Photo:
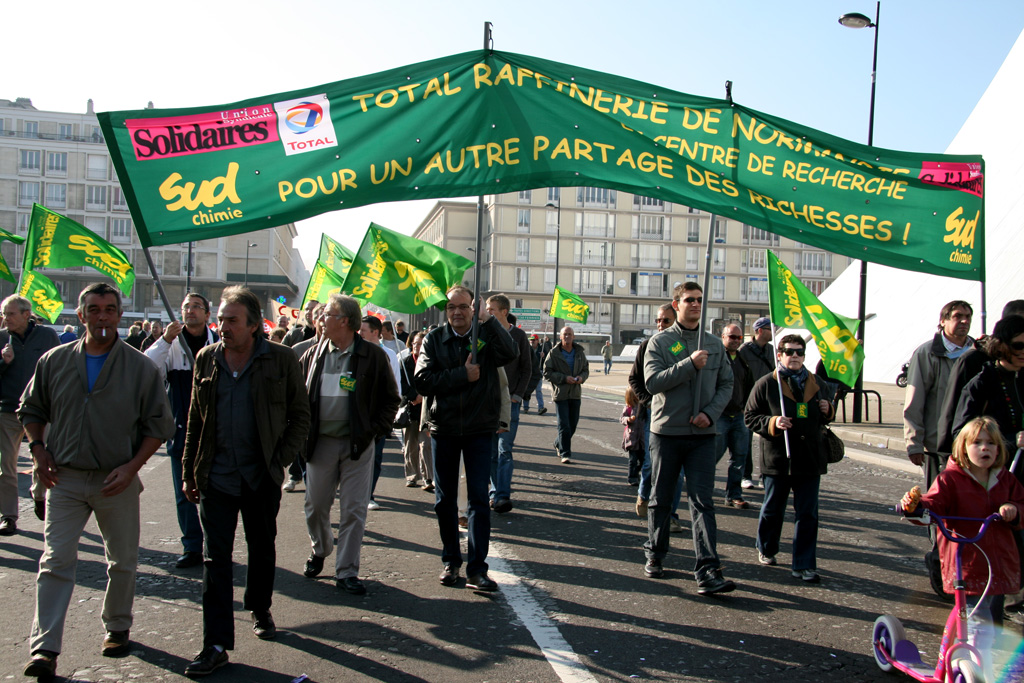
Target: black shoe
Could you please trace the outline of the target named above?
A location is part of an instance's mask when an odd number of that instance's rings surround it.
[[[441,584],[447,586],[453,586],[457,583],[459,576],[460,568],[452,563],[444,564],[444,568],[439,578]]]
[[[45,521],[45,500],[34,500],[34,510],[35,514],[40,521]]]
[[[219,650],[213,646],[206,646],[186,667],[184,672],[186,676],[193,677],[207,675],[228,663],[228,656],[227,652],[223,650]]]
[[[524,414],[528,414],[529,412],[529,408],[528,406],[524,406],[521,408],[521,412]]]
[[[545,408],[540,408],[537,413],[538,416],[543,415],[547,412],[547,409]]]
[[[180,556],[175,563],[175,567],[179,569],[184,569],[202,565],[204,561],[203,554],[197,551],[187,551]]]
[[[660,559],[651,558],[647,560],[644,569],[647,576],[653,578],[661,578],[664,573],[662,562]]]
[[[319,575],[322,571],[324,564],[325,558],[316,556],[313,552],[305,562],[303,573],[306,578],[313,578]]]
[[[57,653],[45,650],[38,650],[32,654],[32,658],[23,671],[23,676],[35,677],[42,681],[50,681],[54,680],[56,673]]]
[[[353,595],[360,596],[365,595],[367,591],[362,581],[356,577],[345,577],[347,578],[337,580],[336,583],[337,588]]]
[[[510,499],[505,498],[497,500],[492,507],[495,512],[499,514],[503,514],[509,512],[513,509],[513,504]]]
[[[270,612],[268,611],[263,613],[251,612],[253,624],[253,631],[256,637],[262,640],[273,639],[276,635],[276,627]]]
[[[698,593],[702,595],[731,592],[736,588],[735,583],[724,578],[720,569],[716,569],[706,574],[703,578],[698,581]]]
[[[0,536],[11,536],[17,534],[17,526],[15,518],[6,517],[1,519],[0,520]]]
[[[639,478],[637,477],[629,477],[627,480],[628,485],[634,487],[639,485]]]
[[[467,588],[468,588],[480,591],[490,592],[497,591],[498,587],[497,583],[490,579],[485,572],[472,576],[467,578]]]
[[[101,652],[104,657],[120,657],[128,654],[130,647],[129,629],[122,631],[108,631],[102,642],[102,648]]]

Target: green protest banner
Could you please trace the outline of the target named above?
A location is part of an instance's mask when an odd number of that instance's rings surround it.
[[[2,253],[0,253],[0,277],[16,284],[17,280],[12,274],[8,265],[3,257]],[[10,241],[16,244],[20,244],[24,242],[26,238],[14,234],[0,228],[0,241]]]
[[[345,278],[344,291],[354,297],[393,311],[410,314],[421,312],[432,306],[443,307],[447,301],[446,292],[451,285],[460,284],[465,271],[475,265],[469,259],[426,242],[394,232],[372,222]]]
[[[351,251],[325,234],[323,233],[318,261],[328,269],[340,275],[343,279],[347,273],[355,256]]]
[[[206,107],[99,113],[99,120],[143,246],[162,245],[247,232],[332,211],[379,202],[492,194],[550,186],[593,186],[624,190],[701,209],[841,254],[906,269],[978,281],[984,274],[984,162],[981,156],[901,152],[862,145],[727,101],[690,95],[630,79],[519,54],[482,49],[329,84]]]
[[[554,291],[549,314],[554,318],[558,318],[581,324],[586,324],[589,314],[589,306],[577,295],[556,285]]]
[[[849,386],[854,385],[864,362],[864,349],[840,317],[834,314],[769,250],[767,254],[769,303],[771,319],[776,327],[809,330],[813,336],[829,377],[840,381]]]
[[[135,279],[135,272],[126,255],[119,249],[77,222],[34,203],[28,230],[23,267],[25,271],[34,271],[40,268],[61,268],[83,266],[90,267],[112,278],[124,295],[130,295]]]
[[[55,322],[61,313],[64,305],[56,285],[45,275],[24,268],[18,290],[19,295],[27,298],[31,303],[33,312],[47,319],[51,324]]]
[[[340,275],[319,260],[315,265],[305,292],[300,308],[304,308],[309,301],[326,302],[331,293],[342,291],[344,280],[344,275]]]

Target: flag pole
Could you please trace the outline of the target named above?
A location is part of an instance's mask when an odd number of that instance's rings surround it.
[[[484,196],[479,194],[477,206],[477,225],[475,245],[475,255],[476,265],[474,269],[474,289],[475,299],[473,303],[473,318],[471,332],[470,359],[473,364],[477,363],[477,350],[479,334],[479,310],[482,305],[480,287],[480,273],[482,257],[481,253],[485,214]],[[492,49],[493,45],[491,22],[484,22],[484,50]]]
[[[778,353],[778,347],[776,339],[777,329],[774,322],[775,318],[774,312],[772,304],[773,300],[771,289],[773,278],[769,271],[768,278],[769,318],[771,322],[772,334],[772,346]],[[782,417],[786,417],[785,412],[784,397],[782,389],[782,379],[779,373],[778,363],[776,363],[776,376],[779,389],[780,410]],[[783,430],[787,459],[791,459],[790,443],[788,437],[788,430]],[[769,256],[771,252],[766,249],[766,263],[770,262]]]
[[[169,316],[171,322],[178,322],[174,310],[170,303],[162,283],[156,270],[155,265],[150,255],[149,248],[144,246],[142,250],[151,272],[155,286],[159,293],[162,301]]]
[[[712,252],[715,227],[715,215],[712,212],[705,256],[705,265],[703,283],[703,302],[701,308],[701,315],[698,333],[697,351],[702,350],[704,346],[704,335],[707,316],[707,307],[710,302],[709,291]],[[697,369],[696,374],[694,401],[694,417],[701,412],[701,404],[700,399],[702,380],[702,373]]]

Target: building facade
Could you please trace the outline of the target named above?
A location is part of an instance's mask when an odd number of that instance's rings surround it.
[[[532,189],[486,197],[485,224],[480,259],[466,251],[476,243],[476,204],[440,201],[422,222],[413,236],[467,256],[481,265],[480,293],[485,296],[498,292],[506,293],[521,312],[521,328],[551,334],[554,324],[549,309],[557,274],[557,284],[583,297],[591,307],[588,324],[574,327],[578,333],[609,335],[614,345],[629,343],[653,333],[657,306],[670,301],[675,284],[690,280],[702,282],[711,215],[698,209],[621,191],[588,187]],[[724,217],[715,217],[710,283],[705,296],[709,319],[716,334],[726,322],[737,321],[749,335],[755,319],[768,314],[766,250],[771,248],[815,294],[822,292],[852,259],[812,247]],[[440,315],[430,311],[421,318],[428,324]],[[463,278],[472,286],[474,275],[470,270]]]
[[[125,325],[138,318],[168,318],[136,233],[128,206],[117,178],[90,99],[85,113],[48,112],[36,109],[26,97],[12,101],[0,99],[0,227],[25,237],[34,202],[80,223],[123,250],[136,270],[134,291],[125,298]],[[155,247],[149,250],[172,307],[176,310],[188,286],[215,301],[226,286],[246,283],[266,302],[282,296],[295,306],[309,277],[293,244],[297,232],[293,223],[242,235],[192,242],[191,255],[188,243]],[[84,267],[40,271],[54,281],[66,305],[58,324],[78,324],[74,312],[79,291],[88,283],[106,278],[94,269]],[[24,247],[3,241],[2,253],[16,278],[21,275]],[[15,285],[0,280],[0,297],[15,292]]]

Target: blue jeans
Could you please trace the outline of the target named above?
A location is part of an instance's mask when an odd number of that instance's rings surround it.
[[[716,464],[721,460],[728,446],[730,455],[727,473],[726,494],[726,500],[732,500],[742,499],[742,490],[741,486],[744,466],[749,456],[748,448],[750,433],[744,423],[744,417],[741,413],[734,416],[721,415],[717,421],[716,458]]]
[[[544,409],[543,388],[543,381],[540,381],[537,386],[534,393],[537,401],[537,406],[538,410]],[[525,402],[528,407],[528,401],[525,401]]]
[[[508,431],[495,435],[494,444],[492,449],[490,478],[492,490],[491,497],[493,501],[506,500],[511,498],[511,481],[514,467],[513,456],[513,448],[518,428],[521,403],[511,402],[511,418]]]
[[[612,367],[612,360],[610,359],[604,359],[604,374],[608,375]]]
[[[458,527],[458,489],[460,460],[464,462],[465,468],[469,510],[468,515],[468,531],[467,576],[473,576],[486,571],[488,567],[486,563],[490,531],[490,509],[488,505],[488,477],[493,434],[484,433],[464,436],[431,435],[434,463],[435,507],[442,545],[442,562],[459,567],[463,564]]]
[[[778,552],[787,501],[792,490],[795,518],[792,557],[792,570],[816,569],[816,546],[818,526],[818,508],[820,476],[763,475],[765,494],[759,517],[756,546],[764,556],[774,557]]]
[[[557,413],[557,435],[554,445],[557,457],[571,457],[572,451],[571,442],[579,421],[581,399],[567,399],[555,402]]]
[[[644,437],[644,459],[641,471],[640,483],[638,489],[638,497],[645,501],[650,500],[652,487],[651,476],[651,453],[650,407],[641,410],[641,417],[643,421]],[[677,517],[677,511],[681,496],[684,483],[685,473],[681,466],[673,500],[671,513],[673,517]]]
[[[669,523],[672,501],[681,470],[685,468],[685,478],[692,524],[695,558],[694,572],[698,581],[721,567],[717,553],[717,529],[713,499],[715,464],[715,439],[714,435],[700,436],[665,436],[651,433],[651,457],[653,473],[653,494],[648,510],[649,539],[644,545],[648,559],[664,559],[669,547]]]
[[[372,481],[370,492],[370,499],[373,500],[373,494],[382,470],[382,464],[386,437],[381,437],[375,441],[375,448]]]
[[[176,510],[179,527],[182,532],[181,541],[185,552],[203,552],[203,532],[199,516],[197,505],[187,500],[183,491],[183,472],[182,459],[185,437],[185,428],[180,428],[167,448],[171,463],[172,486],[174,487]]]

